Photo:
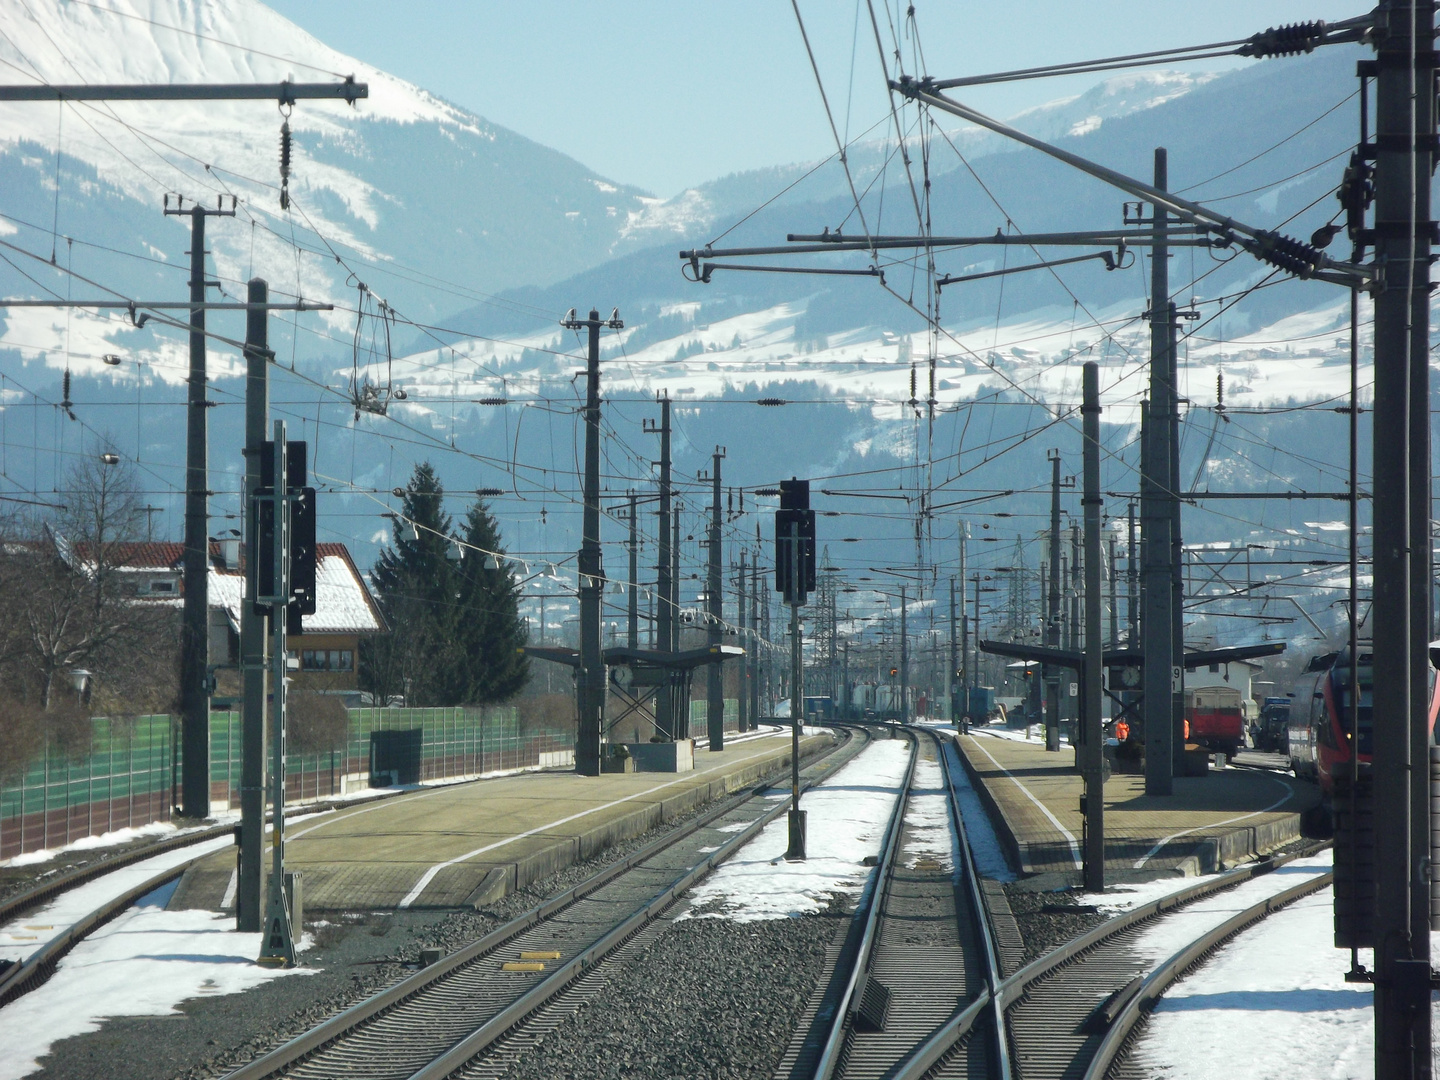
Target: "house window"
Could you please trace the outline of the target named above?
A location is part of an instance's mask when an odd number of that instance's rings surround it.
[[[302,652],[302,670],[316,672],[350,672],[354,670],[354,650],[339,650],[307,649]]]

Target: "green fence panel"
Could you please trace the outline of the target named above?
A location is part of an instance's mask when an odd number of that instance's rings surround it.
[[[70,842],[86,835],[170,818],[174,783],[182,767],[174,741],[174,719],[166,714],[123,719],[95,718],[89,747],[66,754],[50,744],[16,774],[0,782],[0,858]],[[522,733],[518,708],[512,705],[464,708],[371,708],[350,710],[346,744],[332,751],[287,754],[287,799],[310,800],[341,793],[348,775],[368,785],[371,735],[378,731],[421,729],[421,781],[464,777],[535,766],[544,752],[569,749],[573,735],[559,729]],[[210,755],[212,814],[239,807],[243,720],[239,711],[214,711],[210,717]]]

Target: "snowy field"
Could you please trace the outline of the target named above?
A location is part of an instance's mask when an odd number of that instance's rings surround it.
[[[691,891],[692,910],[687,915],[723,918],[744,922],[784,918],[825,910],[834,894],[858,898],[871,871],[862,860],[878,855],[883,834],[902,786],[910,750],[907,740],[885,740],[874,743],[823,784],[802,795],[801,808],[807,812],[807,861],[787,863],[783,857],[788,845],[788,816],[780,815],[753,840]],[[776,791],[769,798],[788,798],[788,792]],[[695,909],[714,908],[701,916]]]

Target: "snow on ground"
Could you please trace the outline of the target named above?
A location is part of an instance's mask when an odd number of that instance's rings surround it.
[[[1326,851],[1314,856],[1293,861],[1214,896],[1199,900],[1179,911],[1168,914],[1136,939],[1133,946],[1137,952],[1151,956],[1157,964],[1182,949],[1197,937],[1241,911],[1304,880],[1329,872],[1332,868],[1332,852]],[[1083,897],[1080,902],[1104,903],[1102,894]]]
[[[120,829],[96,835],[83,837],[63,847],[31,851],[0,862],[0,867],[21,867],[50,861],[58,854],[75,851],[88,850],[119,846],[144,838],[165,839],[210,828],[216,823],[239,822],[239,812],[225,811],[214,815],[213,823],[179,830],[172,822],[154,822],[141,826]]]
[[[1220,921],[1244,907],[1252,905],[1262,897],[1290,887],[1300,881],[1298,876],[1326,872],[1331,869],[1331,853],[1327,851],[1306,859],[1298,859],[1208,901],[1201,901],[1188,910],[1219,912],[1221,916],[1206,925]],[[1094,904],[1104,914],[1117,915],[1204,883],[1219,875],[1202,875],[1198,877],[1164,876],[1149,881],[1120,883],[1111,886],[1101,893],[1085,893],[1078,896],[1077,903]],[[1181,947],[1191,939],[1182,934],[1176,935]]]
[[[1348,955],[1329,947],[1333,931],[1333,894],[1328,888],[1301,900],[1238,936],[1196,972],[1170,989],[1155,1010],[1136,1049],[1136,1060],[1150,1073],[1172,1080],[1206,1080],[1221,1076],[1244,1076],[1252,1080],[1286,1080],[1299,1076],[1329,1080],[1369,1080],[1374,1075],[1372,993],[1369,985],[1344,983]]]
[[[910,801],[906,809],[905,822],[907,829],[904,857],[911,865],[928,857],[946,870],[953,870],[958,859],[957,840],[950,827],[948,802],[942,773],[938,762],[922,758],[917,762]]]
[[[691,891],[692,909],[715,905],[720,910],[700,917],[719,917],[744,922],[784,918],[825,910],[833,893],[858,897],[871,871],[862,860],[878,855],[883,834],[903,782],[909,755],[909,743],[898,739],[875,742],[834,775],[802,797],[801,808],[807,812],[807,861],[787,863],[783,857],[788,845],[788,815],[781,814],[753,840]]]
[[[983,734],[1012,741],[1027,742],[1040,745],[1044,745],[1044,729],[1039,725],[1035,725],[1022,729],[1000,728],[983,727],[983,728],[972,727],[970,733],[974,735]],[[1070,745],[1069,738],[1062,735],[1060,741],[1061,745]]]
[[[0,927],[0,959],[22,961],[80,918],[160,872],[200,856],[232,846],[233,837],[226,835],[214,839],[172,850],[109,872],[63,893],[45,907],[30,912]],[[8,1016],[11,1008],[7,1006],[0,1016]]]
[[[970,782],[953,743],[947,741],[944,748],[950,767],[950,773],[976,869],[982,877],[1000,881],[1014,881],[1016,876],[1010,867],[987,812]]]
[[[1102,893],[1087,893],[1077,902],[1096,905],[1103,913],[1110,915],[1122,913],[1202,883],[1216,875],[1202,875],[1195,877],[1180,877],[1171,874],[1148,881],[1113,884]]]
[[[276,970],[256,965],[262,934],[234,932],[233,917],[206,911],[164,911],[174,888],[172,884],[157,890],[83,941],[62,960],[50,981],[0,1010],[0,1080],[22,1077],[40,1070],[39,1060],[54,1042],[96,1030],[105,1017],[171,1015],[177,1004],[189,998],[237,993],[274,977],[306,973],[304,969]]]

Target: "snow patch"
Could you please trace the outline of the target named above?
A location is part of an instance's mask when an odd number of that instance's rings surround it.
[[[1238,936],[1192,975],[1170,989],[1150,1017],[1134,1053],[1135,1064],[1148,1075],[1163,1075],[1169,1080],[1206,1080],[1218,1076],[1243,1076],[1257,1080],[1283,1080],[1299,1076],[1344,1080],[1371,1080],[1374,1067],[1373,992],[1368,985],[1346,983],[1342,976],[1348,965],[1345,954],[1328,947],[1333,931],[1333,890],[1326,889],[1300,900]],[[1371,967],[1367,949],[1360,961]]]
[[[0,1010],[0,1080],[10,1080],[38,1072],[41,1059],[55,1042],[97,1030],[104,1019],[119,1016],[157,1016],[177,1013],[176,1005],[187,999],[238,993],[273,978],[312,973],[300,968],[287,971],[261,967],[254,962],[261,946],[261,933],[242,934],[233,930],[233,917],[202,910],[165,911],[154,893],[80,943],[61,961],[50,981]]]
[[[807,813],[807,861],[787,863],[783,857],[788,845],[788,815],[780,815],[747,845],[691,891],[692,908],[681,916],[726,918],[740,922],[771,920],[824,911],[833,896],[858,897],[872,870],[862,860],[878,855],[883,835],[903,783],[910,752],[908,741],[886,740],[871,745],[837,773],[803,796],[801,806]]]

